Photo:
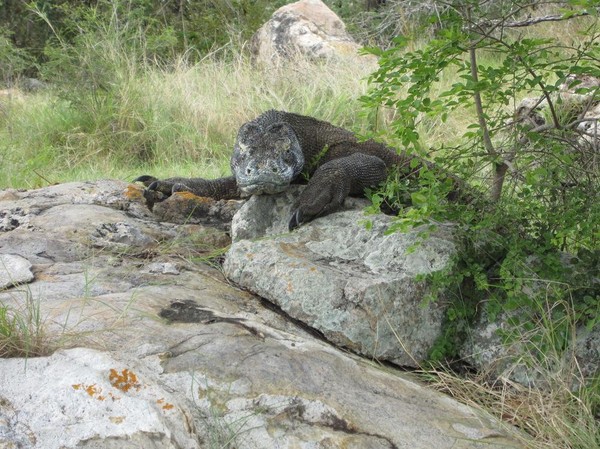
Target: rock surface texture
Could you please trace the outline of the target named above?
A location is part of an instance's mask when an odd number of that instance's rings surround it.
[[[12,254],[0,254],[0,289],[10,287],[29,282],[35,277],[31,271],[32,264],[28,260],[18,255]]]
[[[250,49],[255,59],[259,62],[268,64],[281,62],[299,55],[313,59],[330,59],[348,57],[357,58],[357,53],[360,47],[346,31],[345,26],[341,19],[320,0],[301,0],[282,7],[275,11],[271,19],[262,26],[251,39]]]
[[[456,250],[450,225],[442,225],[426,239],[419,238],[420,229],[407,233],[385,234],[393,218],[382,215],[371,217],[372,225],[368,230],[364,223],[367,218],[360,207],[323,217],[288,234],[286,222],[299,189],[291,189],[284,194],[273,196],[253,196],[240,210],[232,223],[233,244],[227,255],[224,266],[225,275],[237,284],[276,304],[289,315],[320,331],[329,341],[369,357],[409,366],[418,366],[427,356],[435,341],[441,334],[445,309],[443,297],[425,305],[427,284],[417,278],[447,268]]]
[[[454,448],[523,448],[516,435],[488,417],[424,387],[410,377],[339,350],[264,305],[262,300],[231,285],[218,270],[195,260],[209,250],[203,237],[214,243],[212,231],[198,224],[161,223],[145,209],[137,189],[117,180],[59,185],[37,190],[0,192],[0,211],[8,224],[0,234],[0,255],[17,255],[31,262],[34,278],[0,291],[0,303],[12,313],[25,314],[32,303],[40,315],[49,355],[42,357],[0,359],[0,447],[28,449],[107,448],[300,448]],[[323,257],[339,243],[315,239],[310,251]],[[340,272],[355,262],[351,253],[336,258],[329,267]],[[383,274],[377,258],[373,256],[369,270]],[[299,242],[289,240],[287,250],[293,254]],[[450,250],[452,242],[440,238],[440,247]],[[321,224],[317,223],[311,232],[318,234]],[[421,263],[430,268],[429,255]],[[348,220],[342,211],[339,220]]]
[[[596,324],[593,328],[589,329],[582,325],[576,327],[573,344],[571,350],[560,353],[552,350],[550,344],[542,354],[545,359],[545,363],[541,365],[546,367],[547,372],[541,373],[536,370],[535,366],[540,366],[538,345],[526,345],[527,338],[522,336],[507,341],[501,337],[512,327],[509,320],[510,315],[506,313],[499,314],[494,321],[490,321],[484,311],[472,328],[469,337],[465,342],[461,352],[463,358],[480,372],[484,372],[497,379],[509,379],[531,388],[547,388],[548,372],[554,373],[557,378],[590,379],[597,375],[600,369],[600,324]],[[538,335],[531,331],[528,337],[533,341]],[[579,385],[572,385],[573,389]]]

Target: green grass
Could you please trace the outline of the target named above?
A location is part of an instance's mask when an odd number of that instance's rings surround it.
[[[53,349],[46,334],[46,329],[44,320],[41,314],[39,299],[34,298],[31,292],[26,286],[22,288],[23,297],[21,301],[18,301],[16,306],[9,306],[0,301],[0,358],[7,357],[31,357],[49,354]]]
[[[109,90],[96,89],[91,91],[56,89],[29,95],[20,94],[3,101],[0,116],[0,159],[4,169],[0,175],[0,188],[36,188],[52,183],[103,178],[132,179],[141,174],[217,177],[229,173],[229,157],[238,128],[244,123],[270,108],[283,109],[314,116],[354,129],[365,129],[369,126],[357,98],[366,91],[365,78],[373,66],[339,62],[311,65],[306,61],[299,61],[297,65],[263,70],[255,67],[244,57],[238,54],[225,58],[209,57],[197,65],[189,65],[184,61],[169,67],[149,66],[144,69],[137,68],[118,77],[120,81]]]

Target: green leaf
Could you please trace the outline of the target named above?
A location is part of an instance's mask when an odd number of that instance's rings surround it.
[[[413,192],[411,195],[411,199],[414,205],[423,205],[427,202],[428,198],[424,193],[420,192]]]

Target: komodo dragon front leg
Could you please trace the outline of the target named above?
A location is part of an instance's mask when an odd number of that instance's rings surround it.
[[[325,163],[318,168],[310,179],[307,185],[294,205],[293,212],[289,224],[290,231],[307,222],[319,216],[326,215],[340,208],[348,195],[358,195],[364,193],[365,188],[378,185],[386,179],[387,175],[386,163],[378,157],[357,152],[348,156],[337,158]]]
[[[224,177],[212,180],[201,178],[188,178],[176,177],[159,180],[152,176],[144,175],[135,179],[134,182],[141,182],[147,187],[144,191],[144,197],[149,208],[152,209],[154,204],[163,200],[167,197],[176,192],[190,192],[198,196],[209,197],[215,199],[238,199],[242,196],[236,180],[235,176]]]

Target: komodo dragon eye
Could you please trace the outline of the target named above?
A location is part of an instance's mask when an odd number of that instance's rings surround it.
[[[240,153],[244,153],[248,152],[249,148],[247,145],[241,142],[238,142],[238,148]]]

